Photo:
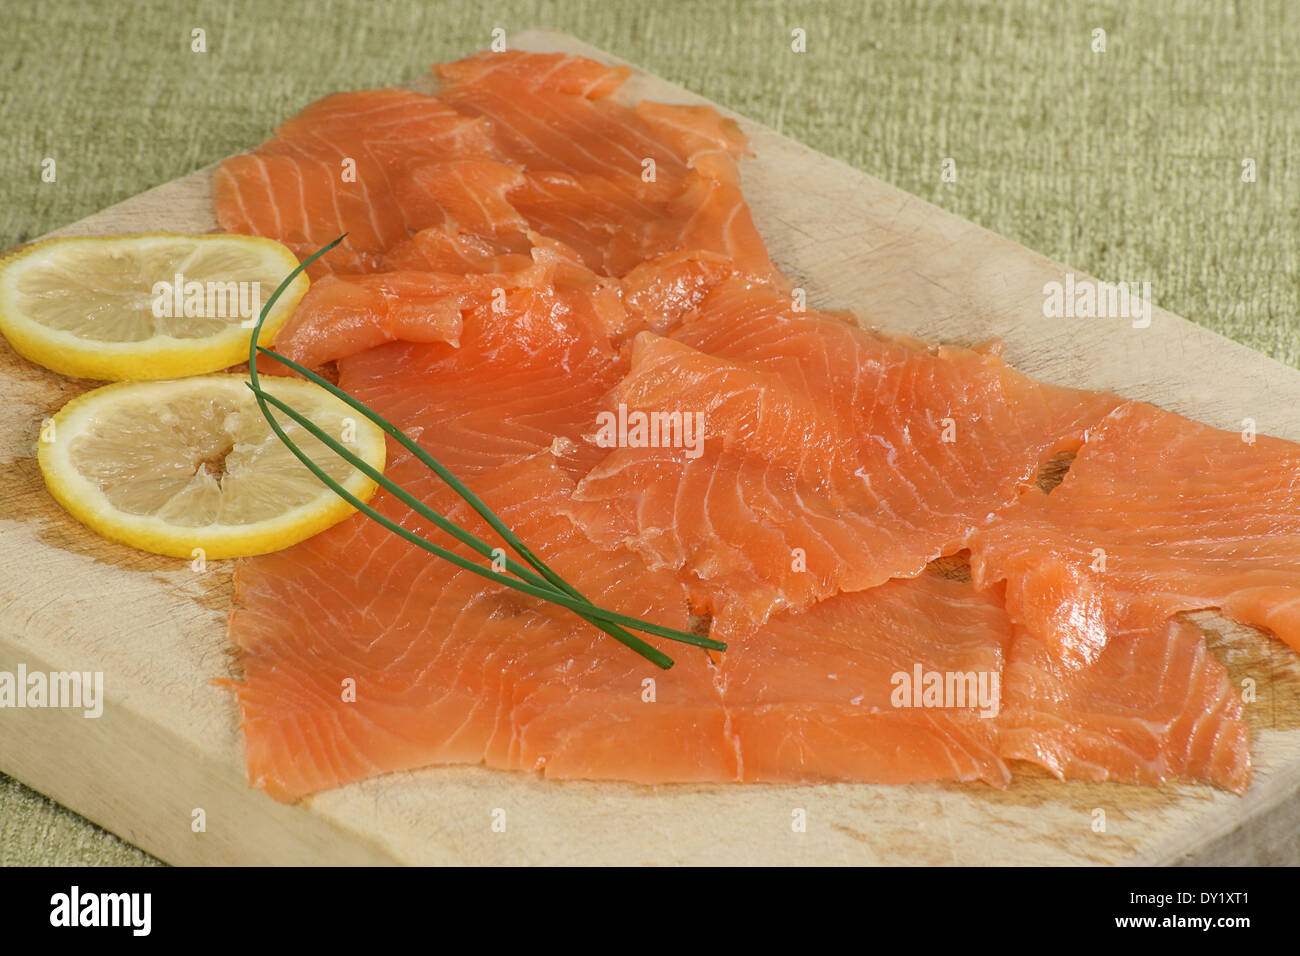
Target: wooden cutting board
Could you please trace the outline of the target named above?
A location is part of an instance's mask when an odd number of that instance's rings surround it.
[[[1247,712],[1253,735],[1254,784],[1242,798],[1194,785],[1140,788],[1116,784],[1061,783],[1028,768],[1002,793],[983,785],[661,786],[560,782],[480,768],[438,768],[354,784],[286,807],[247,787],[233,696],[210,682],[232,673],[225,632],[234,562],[211,562],[202,574],[180,561],[147,555],[98,538],[64,515],[44,490],[34,456],[40,421],[92,383],[68,380],[23,361],[0,342],[0,669],[103,671],[106,705],[98,720],[67,710],[0,710],[0,769],[167,861],[178,864],[435,863],[817,863],[994,864],[1300,861],[1300,657],[1276,640],[1207,615],[1201,618],[1235,682],[1253,677],[1259,689]],[[1229,429],[1252,417],[1260,431],[1300,441],[1300,373],[1157,308],[1147,329],[1124,319],[1048,319],[1043,316],[1044,283],[1064,280],[1066,268],[738,116],[757,154],[743,166],[745,192],[774,257],[818,306],[856,308],[871,322],[905,329],[927,338],[968,343],[999,336],[1012,365],[1049,382],[1117,391]],[[214,231],[208,168],[126,201],[50,235]],[[614,59],[562,34],[537,29],[510,38],[516,47]],[[636,72],[629,96],[681,103],[707,102],[656,77]],[[791,826],[802,809],[806,831]],[[504,810],[505,831],[492,828]],[[192,825],[201,808],[206,828]]]

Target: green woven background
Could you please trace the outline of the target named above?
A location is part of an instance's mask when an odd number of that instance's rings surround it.
[[[400,1],[302,3],[40,3],[0,0],[5,39],[0,49],[0,249],[34,237],[263,140],[277,123],[314,98],[340,90],[400,83],[437,60],[452,59],[488,44],[492,28],[557,27],[1073,267],[1111,281],[1150,280],[1155,303],[1300,368],[1300,182],[1300,12],[1293,0],[1266,2],[942,2],[675,2],[668,0],[459,3]],[[0,864],[152,862],[151,858],[7,778],[0,777]],[[40,162],[47,155],[58,162],[58,183],[40,183]],[[958,182],[941,183],[940,162],[949,155],[957,162]],[[790,53],[791,29],[807,31],[807,54]],[[206,29],[208,53],[190,52],[191,29]],[[1257,182],[1242,182],[1242,159],[1256,161]],[[1106,53],[1091,51],[1095,28],[1106,30]]]

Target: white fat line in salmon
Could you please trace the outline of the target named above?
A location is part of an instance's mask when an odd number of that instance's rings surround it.
[[[1050,281],[1043,285],[1043,315],[1048,318],[1129,318],[1133,328],[1148,328],[1151,323],[1151,285],[1150,281],[1109,283],[1086,278],[1076,279],[1075,274],[1068,272],[1064,282]]]
[[[596,415],[597,430],[594,443],[603,448],[640,448],[649,447],[682,448],[686,450],[686,457],[693,459],[701,456],[704,437],[704,412],[629,411],[624,403],[618,403],[617,412],[603,411]]]
[[[978,708],[980,718],[997,717],[1000,705],[1000,674],[996,671],[927,671],[917,662],[912,672],[898,671],[891,676],[891,704],[897,708],[921,707],[926,708]]]
[[[151,291],[153,296],[152,313],[157,318],[191,317],[214,318],[238,317],[250,324],[261,312],[261,298],[260,281],[209,281],[205,283],[185,280],[183,273],[176,273],[172,282],[162,280],[153,284]]]
[[[73,885],[68,893],[56,893],[51,896],[50,925],[54,927],[129,927],[135,936],[148,936],[151,931],[151,894],[147,892],[115,893],[82,893],[78,885]]]
[[[28,671],[25,664],[19,664],[16,672],[0,671],[0,708],[81,708],[85,718],[98,718],[103,713],[103,672]]]

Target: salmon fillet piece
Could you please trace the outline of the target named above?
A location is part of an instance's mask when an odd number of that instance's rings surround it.
[[[526,255],[479,259],[479,265],[498,264],[511,268],[509,272],[397,271],[354,276],[327,276],[314,283],[275,339],[276,350],[304,366],[316,367],[392,341],[459,344],[467,313],[483,308],[500,317],[520,307],[519,302],[548,303],[559,314],[577,312],[598,323],[598,330],[606,336],[626,326],[628,319],[617,284],[590,272],[560,243],[530,233],[534,245]]]
[[[682,568],[694,573],[719,635],[730,640],[784,609],[804,609],[841,591],[857,591],[920,573],[932,559],[962,550],[971,534],[1033,483],[1041,464],[1059,451],[1078,447],[1086,429],[1121,401],[1113,396],[1056,388],[1028,379],[991,354],[956,348],[931,349],[913,341],[870,332],[830,314],[794,312],[781,294],[726,282],[669,338],[640,333],[631,351],[631,370],[606,400],[606,410],[664,416],[694,414],[704,423],[702,449],[643,445],[613,449],[578,485],[572,514],[602,543],[632,546],[658,567]]]
[[[737,124],[707,108],[619,101],[627,71],[577,57],[508,51],[440,65],[437,96],[382,89],[325,98],[289,120],[255,152],[223,163],[213,186],[222,228],[281,239],[304,257],[347,230],[347,242],[313,270],[314,283],[275,345],[308,367],[336,362],[341,386],[410,433],[482,496],[544,558],[598,604],[684,630],[701,611],[730,649],[722,656],[660,642],[678,662],[665,673],[568,612],[461,571],[357,516],[292,549],[239,562],[229,633],[244,669],[236,690],[251,782],[281,801],[391,771],[462,762],[568,778],[650,783],[977,780],[1005,787],[1015,761],[1033,761],[1061,777],[1151,783],[1186,777],[1241,792],[1250,782],[1248,735],[1227,673],[1177,611],[1212,606],[1296,644],[1300,623],[1293,568],[1300,538],[1297,446],[1262,438],[1254,444],[1116,397],[1043,385],[1015,372],[991,349],[946,348],[860,327],[849,315],[797,309],[744,203],[737,163],[749,147]],[[680,447],[600,447],[599,414],[703,412],[705,441],[697,456]],[[390,453],[388,476],[471,530],[490,536],[458,498],[405,454]],[[1048,496],[1033,487],[1045,460],[1078,451],[1066,481]],[[924,675],[941,675],[972,702],[899,694]],[[969,548],[974,582],[938,577],[928,563]],[[373,505],[412,528],[431,531],[382,491]],[[1105,573],[1092,570],[1096,547],[1105,550]]]
[[[1115,631],[1134,618],[1159,622],[1183,611],[1216,608],[1240,623],[1267,629],[1292,646],[1300,649],[1300,446],[1262,435],[1248,445],[1240,433],[1223,431],[1135,401],[1117,408],[1092,430],[1061,484],[1048,495],[1036,489],[973,537],[971,563],[976,582],[984,588],[1005,580],[1007,609],[1014,622],[1035,634],[1065,663],[1076,666],[1096,661]]]
[[[555,455],[564,470],[575,477],[588,469],[599,453],[578,439],[596,415],[602,397],[619,379],[626,367],[610,344],[607,331],[596,311],[558,301],[553,288],[518,288],[505,293],[499,311],[490,300],[465,312],[459,346],[397,342],[359,352],[338,362],[341,386],[408,432],[458,475],[475,473],[530,457],[545,449]]]
[[[609,98],[627,74],[581,58],[510,52],[439,68],[447,86],[436,97],[394,88],[332,95],[307,107],[251,153],[223,161],[214,178],[214,203],[220,225],[226,231],[266,236],[284,242],[303,258],[345,232],[349,237],[331,256],[312,265],[311,275],[381,271],[385,254],[424,228],[451,227],[474,236],[500,236],[531,229],[568,243],[601,274],[619,275],[652,256],[695,246],[729,256],[738,267],[768,281],[777,277],[736,183],[735,162],[747,142],[733,122],[701,108],[655,104],[633,109]]]
[[[1268,630],[1294,647],[1300,646],[1300,450],[1291,442],[1221,431],[1140,402],[1120,405],[1092,430],[1060,485],[1049,493],[1032,490],[971,539],[971,566],[977,585],[1004,589],[1007,612],[1018,628],[1008,670],[1004,755],[1037,762],[1060,776],[1159,783],[1177,776],[1203,780],[1239,793],[1249,785],[1250,755],[1240,696],[1196,627],[1175,617],[1181,612],[1214,607],[1236,621]]]
[[[599,778],[648,782],[734,779],[736,772],[710,661],[705,652],[680,653],[672,670],[665,673],[594,628],[540,600],[515,593],[430,556],[359,515],[289,550],[256,559],[238,574],[230,631],[240,649],[244,679],[236,685],[250,781],[281,801],[388,772],[440,764],[470,763],[566,778]],[[599,604],[677,628],[689,627],[686,590],[671,572],[650,572],[632,552],[614,550],[591,562],[591,542],[558,511],[571,485],[548,455],[501,467],[469,481],[474,490],[559,572]],[[423,500],[487,539],[491,535],[482,521],[422,466],[408,458],[396,462],[389,473]],[[405,508],[380,493],[374,506],[413,528],[417,523]]]
[[[1005,787],[1010,775],[997,752],[994,720],[980,715],[976,706],[903,709],[893,704],[894,676],[915,670],[999,674],[1009,627],[998,604],[964,584],[929,576],[827,601],[807,613],[774,620],[766,632],[728,651],[722,666],[700,649],[678,647],[674,668],[664,673],[577,619],[436,560],[366,520],[352,519],[289,550],[255,558],[256,574],[240,573],[230,627],[240,649],[245,679],[236,684],[250,782],[282,802],[385,772],[458,762],[537,772],[547,777],[656,783],[718,781],[806,782],[832,779],[877,782],[980,779]],[[597,603],[675,627],[689,626],[686,587],[670,570],[652,571],[628,549],[604,551],[592,562],[593,543],[560,512],[572,484],[545,454],[486,472],[471,485],[543,558]],[[407,458],[392,467],[405,486],[479,534],[476,517]],[[395,517],[403,511],[381,493],[375,506]],[[345,567],[349,574],[320,574],[319,569]]]
[[[485,121],[464,116],[434,97],[398,89],[379,89],[333,95],[311,105],[281,126],[274,137],[251,153],[223,160],[213,178],[214,208],[223,231],[263,236],[285,243],[302,259],[346,232],[345,243],[309,269],[312,278],[332,272],[352,273],[374,271],[380,256],[424,225],[410,219],[395,190],[412,168],[434,161],[456,158],[497,158]]]
[[[549,90],[553,92],[591,98],[607,97],[617,91],[631,74],[627,67],[612,67],[578,55],[558,53],[537,53],[519,50],[482,51],[449,63],[433,64],[432,70],[448,84],[462,86],[481,82],[487,78],[497,79],[507,89]]]
[[[730,259],[699,250],[665,254],[641,263],[622,280],[610,279],[590,270],[573,249],[560,241],[529,231],[515,251],[435,228],[417,233],[384,258],[395,268],[366,275],[331,275],[315,281],[275,340],[276,350],[312,368],[390,341],[458,343],[463,312],[526,287],[562,300],[569,298],[598,314],[613,343],[621,343],[642,329],[668,330],[675,327],[714,288],[734,273]]]
[[[1092,665],[1074,668],[1063,663],[1051,647],[1029,632],[1018,628],[1008,656],[1005,684],[1005,708],[999,719],[999,752],[1003,758],[1035,762],[1061,779],[1109,780],[1154,785],[1181,778],[1205,782],[1240,794],[1248,788],[1251,772],[1248,728],[1242,716],[1242,701],[1229,682],[1224,666],[1211,654],[1200,631],[1185,620],[1170,620],[1115,629]]]
[[[747,275],[753,283],[779,284],[779,279],[737,184],[689,172],[652,195],[638,195],[607,176],[582,171],[533,169],[518,164],[471,158],[415,166],[394,188],[409,223],[421,227],[455,230],[495,242],[511,252],[526,249],[525,233],[534,231],[570,246],[588,267],[601,275],[620,277],[652,257],[694,249],[727,258],[733,273]]]
[[[513,272],[530,265],[531,257],[528,251],[520,251],[512,244],[462,231],[451,224],[421,229],[392,248],[381,257],[379,272],[398,271],[424,271],[466,274],[470,273]]]
[[[610,98],[627,74],[580,58],[515,52],[459,62],[440,71],[446,84],[437,97],[400,90],[373,90],[327,97],[291,119],[253,153],[223,162],[214,181],[215,206],[223,229],[278,238],[304,257],[346,231],[345,243],[311,268],[313,278],[333,272],[335,279],[314,285],[276,343],[296,360],[315,366],[387,341],[456,342],[459,312],[497,288],[545,281],[532,267],[538,252],[583,266],[592,274],[578,280],[594,290],[601,277],[628,281],[603,285],[611,330],[624,337],[641,328],[670,329],[725,277],[782,286],[738,186],[734,161],[748,148],[739,127],[708,109],[657,104],[622,105]]]
[[[620,278],[619,286],[628,320],[625,332],[629,334],[647,330],[663,335],[675,329],[687,316],[696,311],[707,296],[735,273],[732,261],[724,255],[697,250],[661,254],[643,262]]]
[[[1007,786],[1011,774],[1000,755],[996,720],[1001,705],[1000,682],[1011,629],[999,600],[974,590],[971,584],[927,573],[912,579],[892,581],[874,589],[832,597],[801,613],[786,612],[772,618],[760,631],[731,645],[721,661],[720,678],[729,727],[736,740],[741,780],[769,782],[807,782],[811,780],[851,780],[880,783],[979,779],[998,787]],[[961,699],[938,699],[939,707],[915,706],[919,693],[903,686],[903,676],[912,681],[917,673],[961,676]],[[976,687],[981,685],[990,693],[981,708]]]
[[[607,95],[590,97],[547,85],[543,74],[531,81],[520,82],[520,74],[545,73],[549,68],[526,53],[506,54],[515,63],[460,79],[443,68],[436,68],[444,83],[436,96],[462,115],[484,119],[497,151],[532,172],[560,172],[599,177],[624,191],[629,197],[649,201],[670,200],[691,168],[636,112]],[[654,178],[645,175],[647,160],[654,162]]]

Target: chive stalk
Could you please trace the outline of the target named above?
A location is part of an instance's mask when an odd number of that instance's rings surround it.
[[[673,665],[672,659],[623,628],[628,627],[676,641],[717,650],[726,650],[724,643],[596,607],[528,548],[485,503],[413,439],[347,392],[286,357],[257,344],[261,329],[276,300],[300,272],[344,240],[346,233],[305,259],[277,288],[264,305],[251,337],[249,354],[250,382],[259,409],[278,438],[325,486],[370,519],[413,544],[465,570],[515,590],[567,608],[665,670]],[[515,578],[484,566],[440,546],[376,511],[328,475],[287,435],[267,405],[274,406],[353,466],[430,522],[485,557],[495,556],[492,547],[410,494],[360,458],[310,420],[261,387],[257,367],[258,352],[277,361],[325,389],[372,422],[410,452],[458,494],[534,570],[526,569],[507,556],[504,563]]]

